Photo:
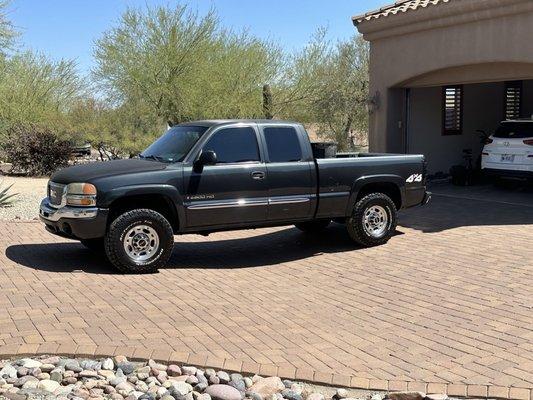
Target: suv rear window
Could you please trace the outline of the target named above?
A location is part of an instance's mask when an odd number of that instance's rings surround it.
[[[302,157],[301,147],[296,130],[291,127],[270,127],[264,129],[264,135],[267,146],[269,158],[270,162],[291,162],[300,161]]]
[[[507,123],[502,123],[498,128],[495,133],[494,137],[498,138],[513,139],[521,139],[533,137],[533,122],[511,122]]]

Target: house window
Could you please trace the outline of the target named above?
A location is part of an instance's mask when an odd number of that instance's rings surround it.
[[[443,118],[442,135],[458,135],[462,134],[463,110],[463,86],[447,86],[443,88],[443,104],[442,109]]]
[[[514,81],[512,82],[506,82],[505,89],[505,97],[504,101],[505,107],[505,120],[511,120],[520,118],[521,114],[522,92],[522,81]]]

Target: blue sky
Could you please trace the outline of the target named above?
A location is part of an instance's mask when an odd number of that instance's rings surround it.
[[[88,72],[93,65],[92,54],[93,42],[107,29],[115,23],[126,7],[130,6],[141,7],[154,4],[173,5],[177,1],[163,0],[12,0],[9,9],[9,17],[22,32],[20,40],[21,46],[41,51],[54,58],[67,58],[76,59],[81,72]],[[182,2],[190,5],[201,13],[213,6],[217,9],[224,25],[236,29],[248,28],[256,36],[277,40],[288,50],[296,49],[304,45],[319,26],[327,26],[332,39],[349,37],[355,32],[350,17],[379,7],[392,1],[380,0],[186,0]]]

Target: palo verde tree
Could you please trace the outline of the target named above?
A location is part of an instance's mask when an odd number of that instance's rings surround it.
[[[110,29],[95,44],[95,56],[97,64],[93,77],[98,81],[117,107],[128,107],[134,105],[148,111],[160,121],[171,125],[192,119],[250,117],[262,115],[261,98],[262,85],[272,79],[277,74],[279,55],[278,47],[269,42],[260,40],[245,32],[239,33],[221,29],[217,15],[213,10],[202,16],[183,5],[172,7],[161,6],[153,8],[129,9],[124,13],[117,26]]]

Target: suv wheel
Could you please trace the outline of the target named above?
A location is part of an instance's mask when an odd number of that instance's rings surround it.
[[[126,273],[146,273],[155,272],[166,264],[172,253],[174,240],[172,227],[165,217],[153,210],[147,209],[136,209],[124,213],[117,217],[111,224],[105,238],[105,248],[108,259],[119,271]]]
[[[364,197],[357,202],[350,217],[347,221],[347,226],[348,232],[351,238],[358,243],[367,247],[385,244],[391,237],[394,233],[397,225],[397,212],[394,202],[386,195],[382,193],[372,193]]]

